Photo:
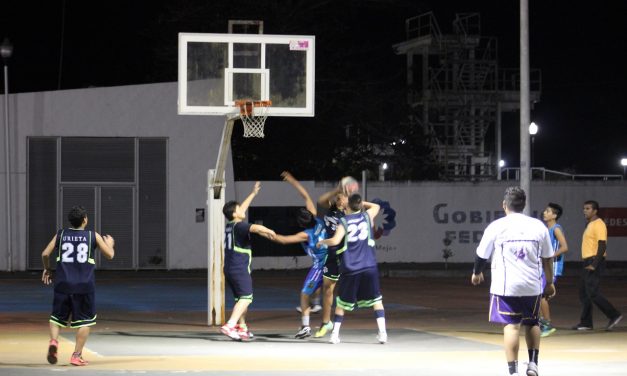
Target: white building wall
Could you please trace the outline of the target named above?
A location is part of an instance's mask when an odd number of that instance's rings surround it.
[[[443,262],[443,240],[447,235],[454,240],[449,247],[454,254],[449,263],[474,262],[475,251],[484,228],[497,217],[502,215],[502,202],[505,188],[514,182],[495,182],[477,183],[442,183],[434,182],[412,183],[369,183],[367,190],[367,200],[380,199],[387,202],[396,214],[395,219],[396,225],[389,234],[376,240],[378,262],[391,263],[424,263]],[[625,218],[620,222],[627,227],[627,182],[577,181],[561,182],[532,182],[532,200],[531,209],[539,219],[547,203],[554,202],[563,206],[565,212],[559,222],[564,228],[570,251],[566,255],[567,262],[580,260],[581,237],[586,223],[582,213],[583,202],[592,199],[598,201],[602,207],[624,208]],[[278,182],[266,182],[253,204],[259,206],[302,206],[302,200],[289,184]],[[252,265],[255,269],[304,267],[310,265],[304,256],[297,259],[290,257],[255,257]],[[609,237],[608,242],[608,259],[627,261],[627,237]],[[304,184],[314,199],[331,188],[330,183],[325,185],[306,182]],[[383,212],[376,221],[376,226],[380,227],[387,216]],[[251,182],[236,182],[236,190],[240,191],[242,186],[250,186]]]
[[[9,98],[12,199],[12,270],[24,270],[26,266],[26,212],[27,137],[34,136],[113,137],[167,137],[168,161],[167,189],[168,193],[168,268],[198,268],[207,266],[206,246],[207,240],[206,223],[195,223],[195,209],[206,207],[206,190],[207,170],[215,167],[225,117],[217,116],[182,116],[177,114],[177,83],[161,83],[157,84],[17,94],[12,94]],[[0,219],[0,270],[8,270],[6,242],[4,167],[2,162],[1,172],[0,203],[1,212]],[[232,190],[232,169],[229,163],[227,192]],[[4,132],[1,132],[0,155],[4,163]],[[55,230],[51,229],[51,238]]]

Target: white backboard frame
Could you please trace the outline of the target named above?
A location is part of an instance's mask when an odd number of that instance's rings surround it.
[[[285,107],[271,106],[267,112],[268,116],[307,117],[314,117],[315,79],[315,36],[276,35],[256,34],[220,34],[198,33],[179,33],[178,78],[178,114],[185,115],[227,115],[239,112],[239,107],[235,107],[234,100],[243,98],[232,98],[232,73],[260,73],[262,92],[269,96],[269,86],[272,73],[265,66],[265,48],[267,44],[282,44],[289,45],[291,49],[305,51],[306,69],[305,76],[306,86],[304,107]],[[187,44],[191,42],[228,43],[228,66],[225,70],[225,106],[187,106]],[[261,45],[261,68],[233,68],[233,45],[238,43],[257,44]],[[273,98],[251,98],[265,100]]]

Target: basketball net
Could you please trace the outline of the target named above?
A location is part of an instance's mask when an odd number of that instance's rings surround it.
[[[264,138],[264,128],[265,122],[268,116],[267,111],[272,104],[271,100],[263,101],[256,101],[246,99],[248,100],[239,100],[235,101],[235,104],[240,107],[240,118],[244,127],[244,132],[243,137],[249,138],[251,137]]]

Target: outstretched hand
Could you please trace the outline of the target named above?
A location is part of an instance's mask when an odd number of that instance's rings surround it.
[[[259,181],[256,181],[252,191],[252,193],[256,195],[259,192],[260,188],[261,185]]]
[[[284,181],[289,182],[293,182],[296,180],[291,173],[287,171],[283,171],[281,174],[281,178],[282,177]]]

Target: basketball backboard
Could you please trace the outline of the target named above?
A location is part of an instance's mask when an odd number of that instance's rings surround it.
[[[179,33],[178,96],[178,113],[194,115],[226,115],[240,112],[234,101],[241,99],[271,101],[272,105],[267,112],[268,116],[314,116],[314,88],[315,36],[270,35],[260,34],[215,34]]]

